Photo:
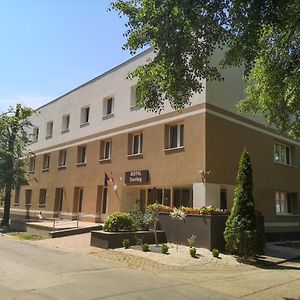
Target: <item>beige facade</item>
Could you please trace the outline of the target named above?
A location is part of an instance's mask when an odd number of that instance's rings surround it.
[[[41,113],[32,119],[39,136],[31,146],[36,156],[31,158],[29,184],[16,191],[12,199],[12,214],[17,216],[34,215],[41,211],[46,217],[61,215],[68,218],[76,217],[78,212],[82,220],[97,221],[116,211],[127,211],[136,204],[143,209],[145,205],[157,201],[167,205],[176,206],[181,205],[199,207],[206,205],[212,205],[219,208],[230,209],[233,203],[236,174],[241,151],[245,148],[249,150],[253,166],[255,207],[265,215],[266,231],[300,230],[300,203],[299,168],[300,144],[280,136],[273,130],[265,126],[262,120],[251,117],[238,115],[233,107],[235,99],[242,94],[243,87],[240,69],[232,70],[226,75],[223,83],[207,84],[203,94],[193,96],[192,105],[181,112],[174,112],[168,105],[161,115],[134,110],[132,99],[132,91],[135,84],[126,79],[127,72],[138,64],[143,63],[151,53],[149,51],[82,86],[40,109]],[[131,173],[134,178],[132,183],[128,183],[129,172],[142,172],[145,178],[141,179],[140,173]]]

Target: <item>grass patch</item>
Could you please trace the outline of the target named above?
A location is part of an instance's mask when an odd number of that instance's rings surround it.
[[[11,235],[17,238],[24,240],[32,240],[32,241],[45,239],[46,237],[39,235],[35,234],[21,233],[11,233]]]

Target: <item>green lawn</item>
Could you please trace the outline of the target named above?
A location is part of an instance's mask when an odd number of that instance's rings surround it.
[[[21,233],[11,233],[11,235],[20,239],[27,240],[33,240],[33,241],[37,240],[41,240],[46,238],[46,237],[39,235],[35,234]]]

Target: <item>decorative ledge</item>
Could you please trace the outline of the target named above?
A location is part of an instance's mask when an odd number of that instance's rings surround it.
[[[44,168],[46,169],[42,169],[42,172],[49,172],[49,168]]]
[[[66,165],[61,165],[63,166],[58,166],[58,170],[62,170],[66,169]]]
[[[100,163],[110,163],[111,162],[111,158],[102,158],[104,159],[100,159],[99,162]]]
[[[83,163],[77,163],[76,166],[78,167],[82,167],[86,166],[86,162],[81,162]]]
[[[69,132],[71,130],[67,129],[63,129],[61,132],[61,134],[64,134]]]
[[[82,123],[80,124],[80,128],[82,128],[90,125],[90,123],[88,122],[84,123]]]

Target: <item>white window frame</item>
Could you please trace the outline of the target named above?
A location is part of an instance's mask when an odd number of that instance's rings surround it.
[[[133,86],[131,86],[130,93],[130,110],[132,111],[136,110],[137,106],[137,93],[136,88],[137,86],[135,85]]]
[[[292,165],[292,157],[291,146],[277,142],[275,142],[274,145],[274,162],[281,164],[288,165]],[[277,147],[280,147],[279,152],[282,152],[278,154]],[[287,153],[289,153],[289,160],[288,162],[288,157]],[[281,156],[282,153],[282,158]],[[282,150],[283,148],[283,152]]]
[[[87,146],[83,146],[85,145],[81,146],[78,146],[78,150],[77,165],[81,165],[86,164],[87,156]],[[83,159],[82,161],[82,151],[84,147],[85,149],[84,161]]]
[[[142,154],[143,148],[143,133],[135,133],[137,134],[133,134],[132,137],[131,154],[134,155],[138,155]],[[136,154],[134,151],[134,145],[135,137],[138,137],[138,150]]]
[[[90,115],[90,106],[86,106],[81,108],[80,125],[81,126],[89,125]]]
[[[293,199],[291,199],[291,211],[288,211],[288,197],[289,193],[291,195],[294,193],[282,192],[277,191],[276,193],[275,191],[275,199],[276,215],[293,215],[293,208],[294,204],[293,203]]]
[[[184,146],[184,124],[182,123],[177,123],[179,124],[169,125],[168,128],[168,149],[174,149],[183,148]],[[175,147],[171,147],[171,128],[173,127],[177,127],[177,142]],[[183,135],[183,139],[181,142],[181,127],[182,125]],[[182,142],[182,146],[181,144]]]
[[[34,173],[35,171],[36,162],[36,158],[33,156],[34,157],[30,157],[29,160],[29,173]]]
[[[47,190],[46,188],[41,188],[39,194],[39,207],[44,207],[46,206]],[[43,190],[43,194],[42,192]],[[42,200],[44,201],[41,201]]]
[[[53,134],[53,132],[54,122],[52,121],[48,121],[46,125],[46,139],[48,139],[52,138]]]
[[[69,132],[70,128],[70,114],[66,114],[62,116],[62,128],[61,132],[64,133]],[[68,118],[68,123],[67,121]]]
[[[39,138],[39,127],[37,126],[36,125],[33,129],[32,139],[32,143],[37,142],[38,142]]]
[[[61,168],[66,167],[67,163],[67,150],[65,149],[61,150],[59,152],[59,157],[58,168]]]
[[[111,154],[112,142],[109,138],[108,140],[104,140],[103,143],[103,155],[102,160],[110,160],[111,158]],[[106,145],[109,144],[109,149],[107,154],[106,148]]]
[[[110,97],[104,98],[103,105],[103,115],[104,119],[106,117],[110,117],[114,115],[114,97],[112,96]],[[108,110],[108,101],[111,100],[112,102],[111,108],[111,112],[109,114],[107,110]]]
[[[46,154],[44,154],[43,157],[43,166],[42,170],[44,171],[48,171],[50,166],[50,154],[48,153]]]

